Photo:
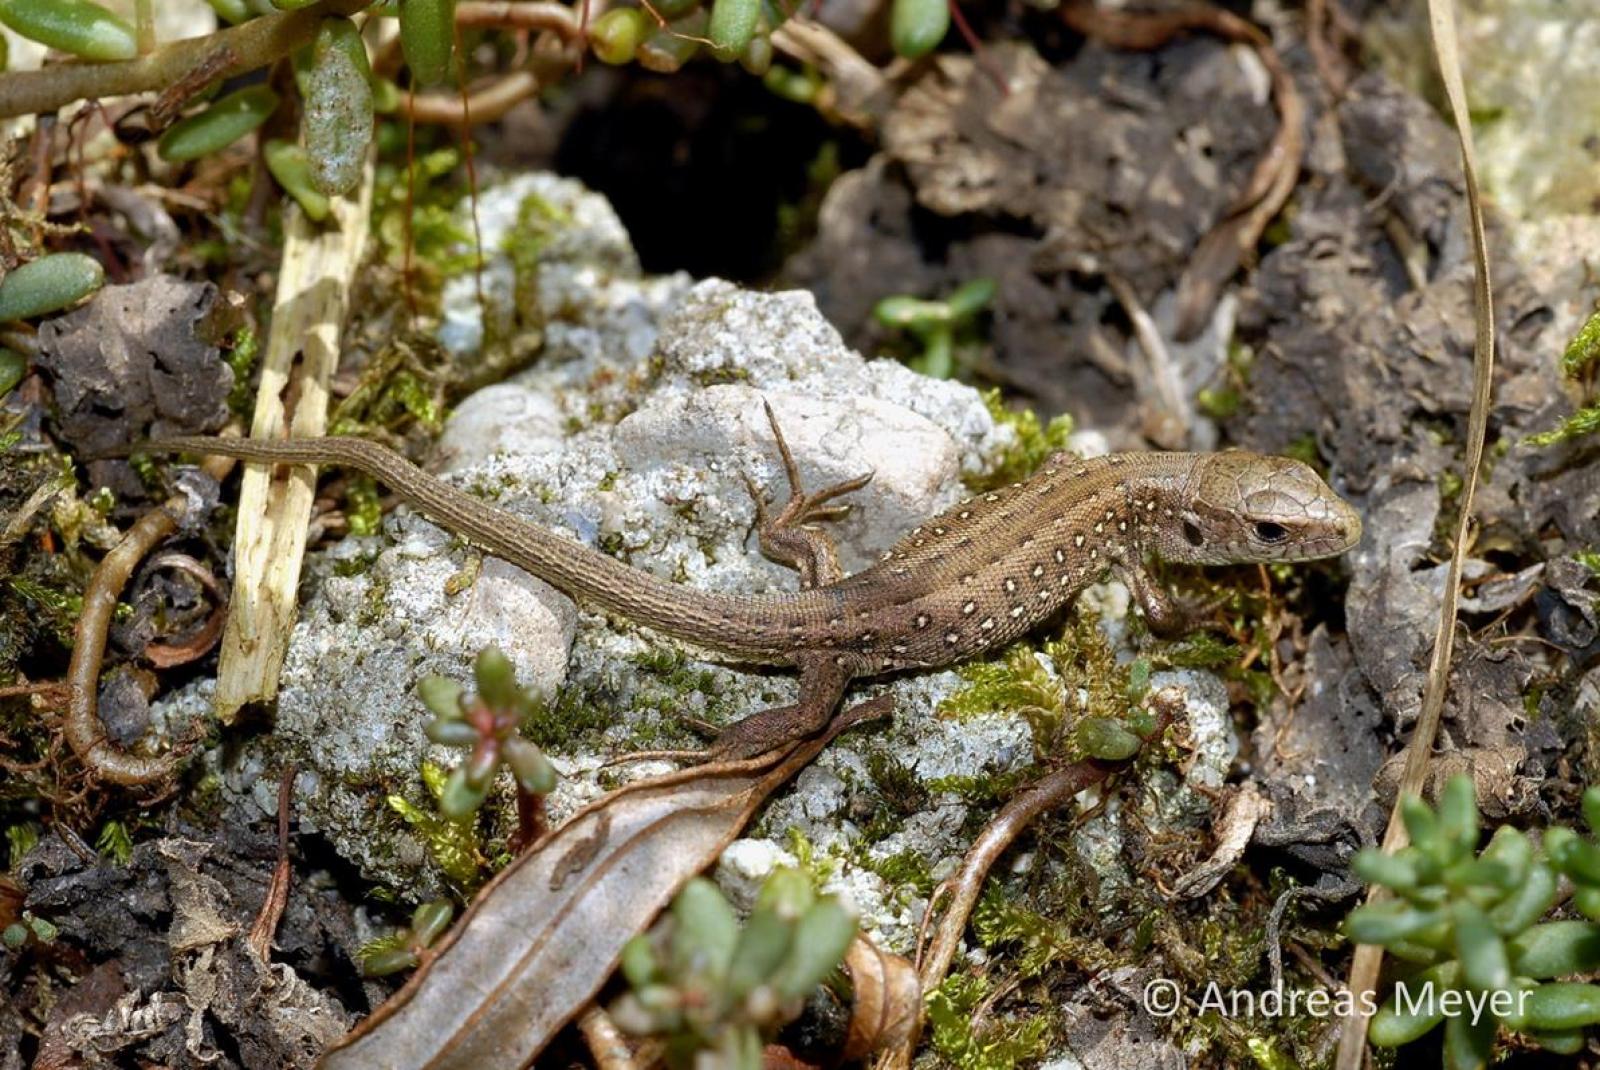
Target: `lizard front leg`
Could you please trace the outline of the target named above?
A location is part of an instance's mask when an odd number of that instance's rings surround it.
[[[817,522],[840,518],[848,512],[850,505],[827,505],[830,501],[861,488],[872,479],[872,472],[841,482],[809,495],[805,494],[799,471],[770,405],[763,403],[783,464],[790,490],[790,498],[776,515],[770,514],[764,494],[750,482],[750,488],[756,507],[760,546],[764,556],[799,571],[803,590],[834,583],[843,578],[834,543],[827,533],[811,526]]]
[[[1130,561],[1121,565],[1120,572],[1151,633],[1161,639],[1172,639],[1198,627],[1218,629],[1216,625],[1203,623],[1202,618],[1221,604],[1221,600],[1187,601],[1175,597],[1156,580],[1144,563]]]

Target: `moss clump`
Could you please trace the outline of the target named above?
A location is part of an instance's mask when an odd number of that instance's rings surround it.
[[[997,424],[1012,428],[1016,439],[1000,456],[986,475],[966,478],[965,483],[973,491],[983,491],[1015,482],[1027,476],[1051,453],[1065,448],[1073,427],[1072,417],[1063,413],[1043,425],[1036,413],[1029,409],[1013,410],[1005,408],[998,387],[984,392],[983,399],[990,414]]]
[[[386,798],[387,805],[411,826],[436,864],[460,894],[471,893],[484,879],[484,854],[474,825],[445,819],[438,810],[448,775],[442,768],[424,760],[419,771],[431,799],[431,806],[419,807],[396,793]]]
[[[1041,1011],[1014,1021],[995,1016],[983,1028],[973,1029],[971,1022],[973,1014],[994,992],[995,983],[987,977],[954,974],[926,996],[930,1043],[936,1053],[959,1070],[1012,1070],[1020,1064],[1037,1060],[1045,1054],[1053,1038],[1051,1011]]]

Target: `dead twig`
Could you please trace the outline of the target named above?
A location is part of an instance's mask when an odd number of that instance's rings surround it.
[[[208,64],[217,49],[229,49],[235,57],[224,73],[230,75],[266,66],[311,40],[324,17],[333,14],[352,14],[367,5],[365,0],[324,0],[303,9],[267,15],[211,35],[177,41],[138,58],[122,62],[57,64],[37,70],[0,73],[0,119],[54,111],[76,102],[160,90],[184,82],[193,68]]]
[[[269,959],[273,937],[286,905],[292,869],[289,854],[289,815],[293,785],[298,770],[293,764],[284,769],[280,777],[278,796],[278,848],[276,865],[266,896],[247,937],[247,945],[258,961],[264,965]]]
[[[485,87],[460,96],[444,93],[408,94],[403,98],[402,107],[415,122],[422,123],[461,126],[491,122],[503,117],[515,105],[535,95],[541,87],[538,78],[530,71],[514,71]]]
[[[68,689],[68,705],[61,727],[71,749],[93,776],[122,786],[143,786],[170,778],[179,756],[141,757],[123,751],[107,738],[97,710],[97,693],[107,634],[120,594],[137,566],[159,543],[178,530],[178,519],[189,506],[190,498],[182,492],[141,516],[99,563],[83,594],[83,609],[75,628],[73,653],[65,682]],[[203,471],[214,479],[222,480],[234,465],[228,458],[209,457],[201,465]]]

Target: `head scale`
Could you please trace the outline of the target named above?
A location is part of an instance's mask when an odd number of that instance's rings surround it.
[[[1362,527],[1359,513],[1332,490],[1308,465],[1295,460],[1240,451],[1230,451],[1200,457],[1174,505],[1176,527],[1167,533],[1157,551],[1168,560],[1197,564],[1221,564],[1310,560],[1342,553],[1359,543]]]

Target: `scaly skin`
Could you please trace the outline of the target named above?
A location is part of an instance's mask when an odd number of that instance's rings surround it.
[[[711,754],[745,756],[817,731],[827,723],[852,678],[950,665],[1022,635],[1062,611],[1084,587],[1115,571],[1123,575],[1154,628],[1166,630],[1181,622],[1145,567],[1149,558],[1196,564],[1302,561],[1343,553],[1361,538],[1360,516],[1302,462],[1250,453],[1130,453],[1085,460],[1058,452],[1026,481],[967,499],[909,533],[868,570],[842,577],[827,536],[810,525],[840,511],[824,503],[865,483],[864,478],[805,497],[775,421],[772,425],[790,477],[792,496],[777,517],[761,516],[763,552],[800,570],[806,588],[794,594],[743,596],[700,591],[672,584],[461,492],[379,445],[349,437],[266,442],[189,436],[148,443],[148,449],[225,455],[252,462],[344,465],[380,480],[428,518],[573,597],[691,644],[746,662],[797,667],[802,675],[800,703],[747,717],[722,735]]]

